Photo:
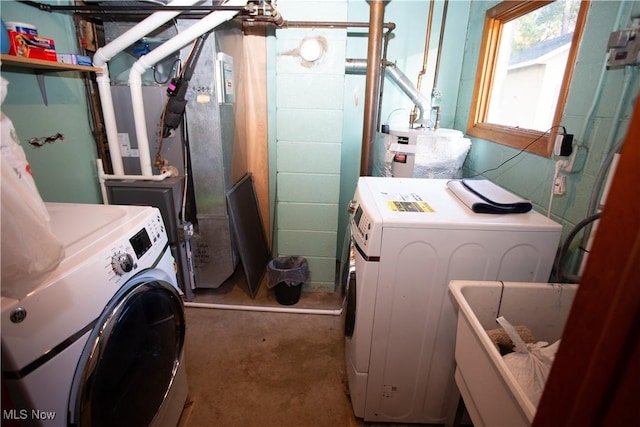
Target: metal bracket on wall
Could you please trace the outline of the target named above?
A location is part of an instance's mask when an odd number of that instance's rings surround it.
[[[48,106],[48,101],[46,92],[45,81],[44,83],[45,72],[44,72],[40,70],[34,70],[38,85],[43,101],[45,106]]]
[[[90,72],[97,72],[102,70],[96,67],[64,63],[23,57],[19,56],[1,54],[0,59],[3,69],[6,67],[12,68],[12,71],[18,71],[21,69],[32,69],[36,77],[41,94],[45,105],[48,105],[45,85],[44,80],[45,74],[50,73],[71,71]]]

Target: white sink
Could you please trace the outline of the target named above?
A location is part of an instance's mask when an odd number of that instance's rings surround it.
[[[531,330],[536,341],[546,341],[551,344],[560,339],[578,285],[537,283],[468,281],[450,281],[449,288],[458,308],[458,317],[455,354],[456,365],[455,379],[474,427],[505,427],[530,426],[537,409],[519,385],[485,331],[500,327],[494,319],[503,315],[512,325],[525,325]]]

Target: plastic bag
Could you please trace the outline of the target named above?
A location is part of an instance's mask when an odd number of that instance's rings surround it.
[[[503,317],[498,317],[497,321],[509,336],[515,345],[515,352],[503,356],[503,360],[525,393],[529,398],[534,406],[537,406],[541,398],[560,340],[557,341],[553,344],[549,346],[547,342],[541,341],[531,344],[526,344],[520,337],[513,326]]]
[[[418,137],[416,144],[415,162],[412,177],[417,178],[446,179],[458,178],[462,176],[462,169],[464,162],[471,147],[471,140],[467,138],[457,137],[430,137],[426,135],[423,137]]]
[[[284,283],[288,286],[297,286],[307,282],[309,278],[309,273],[307,260],[303,257],[299,256],[289,256],[285,257],[279,257],[272,260],[268,263],[268,269],[269,281],[268,288],[274,287],[280,283]]]
[[[42,279],[57,267],[64,257],[64,247],[51,230],[49,214],[34,181],[23,149],[19,144],[14,127],[10,119],[0,112],[0,125],[1,137],[0,142],[1,176],[0,186],[1,190],[1,228],[2,232],[1,247],[1,284],[2,296],[20,299],[36,287]],[[2,78],[2,100],[6,92],[7,81]]]

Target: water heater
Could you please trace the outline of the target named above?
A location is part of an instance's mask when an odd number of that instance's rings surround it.
[[[386,157],[391,159],[391,173],[393,177],[436,178],[444,179],[460,177],[462,165],[471,145],[471,141],[463,136],[462,132],[452,129],[397,129],[392,129],[388,132],[391,136],[390,154]]]

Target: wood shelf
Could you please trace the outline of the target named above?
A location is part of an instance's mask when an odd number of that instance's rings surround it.
[[[13,66],[33,69],[52,72],[72,71],[93,72],[97,72],[101,69],[97,67],[71,64],[28,58],[12,55],[1,54],[0,57],[3,66]]]
[[[45,73],[56,72],[74,71],[87,72],[98,72],[102,70],[97,67],[71,64],[28,58],[12,55],[1,54],[0,59],[3,67],[7,66],[33,70],[37,79],[38,84],[45,106],[48,105],[47,97],[44,80]]]

